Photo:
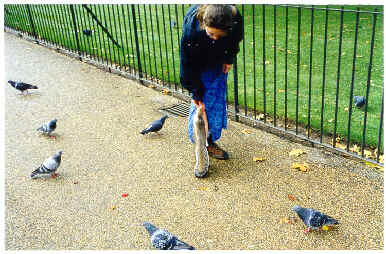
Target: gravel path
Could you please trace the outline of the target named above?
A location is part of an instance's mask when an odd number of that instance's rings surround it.
[[[193,148],[187,137],[187,118],[171,117],[166,120],[165,128],[157,135],[142,136],[138,133],[151,121],[160,117],[159,107],[179,103],[179,100],[79,61],[5,33],[5,140],[5,175],[6,233],[5,246],[7,250],[43,249],[47,250],[80,249],[152,249],[146,231],[139,225],[145,220],[172,232],[182,240],[200,249],[213,250],[225,249],[240,250],[281,249],[384,249],[384,181],[383,174],[359,161],[350,160],[318,149],[300,145],[256,129],[231,121],[219,144],[230,152],[230,161],[211,160],[209,178],[195,179],[193,172],[194,161]],[[294,204],[318,209],[339,220],[340,225],[333,230],[303,234],[304,226],[290,210]],[[43,160],[59,149],[64,150],[58,178],[31,180],[27,177]],[[42,123],[54,117],[58,118],[55,140],[39,136],[35,130]],[[39,86],[39,90],[31,91],[31,95],[23,96],[6,83],[10,79],[22,80]],[[307,173],[291,169],[294,162],[307,162],[311,168]],[[298,157],[288,155],[296,147],[306,152]],[[265,158],[261,163],[253,161],[254,156]],[[251,129],[251,134],[243,134],[243,129]],[[288,218],[293,224],[283,222],[283,218]],[[295,200],[291,201],[288,195],[292,195]]]

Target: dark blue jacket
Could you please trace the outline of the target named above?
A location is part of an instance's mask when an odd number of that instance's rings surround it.
[[[233,17],[233,23],[231,32],[225,37],[214,40],[207,35],[205,30],[200,28],[196,15],[199,5],[193,5],[188,11],[184,18],[183,25],[183,30],[180,48],[180,77],[182,86],[192,93],[192,98],[201,101],[205,90],[201,78],[201,73],[214,67],[224,63],[229,64],[233,64],[233,59],[240,50],[239,43],[243,38],[243,26],[242,17],[239,12]]]

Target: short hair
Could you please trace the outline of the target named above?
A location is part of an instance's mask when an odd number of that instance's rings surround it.
[[[232,18],[237,12],[234,6],[218,4],[205,4],[207,5],[202,5],[198,8],[197,12],[196,17],[199,22],[200,26],[202,29],[206,26],[216,28],[221,30],[230,31],[232,28]]]

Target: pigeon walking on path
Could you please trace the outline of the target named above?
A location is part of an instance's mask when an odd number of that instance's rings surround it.
[[[328,226],[332,225],[339,224],[338,221],[320,212],[311,208],[303,208],[297,205],[295,205],[291,210],[295,211],[305,224],[307,227],[307,229],[303,231],[306,233],[310,232],[311,229],[319,229],[323,227],[324,226]]]
[[[41,176],[45,176],[49,175],[52,177],[50,178],[55,178],[58,174],[55,173],[58,168],[59,168],[61,161],[62,150],[59,150],[57,153],[52,156],[48,158],[36,169],[31,173],[31,179],[33,179],[37,178]]]
[[[146,128],[139,133],[143,135],[152,132],[157,132],[162,129],[163,126],[166,119],[167,117],[168,119],[168,115],[164,115],[161,119],[157,120],[156,120],[153,122]]]
[[[38,87],[34,85],[28,84],[26,83],[13,81],[9,80],[8,83],[12,85],[11,86],[20,91],[21,91],[21,94],[24,94],[24,91],[27,91],[28,94],[28,89],[38,89]]]
[[[157,228],[157,227],[148,222],[144,222],[143,225],[146,229],[148,232],[150,236],[151,244],[156,248],[162,250],[194,250],[194,247],[190,246],[189,244],[185,243],[172,234],[166,230]]]
[[[37,131],[41,131],[43,134],[47,135],[51,138],[55,138],[55,136],[51,136],[51,132],[53,132],[56,128],[57,119],[55,118],[53,118],[53,119],[46,123],[45,123],[38,128]]]
[[[360,108],[365,105],[366,101],[364,96],[354,96],[354,103],[356,107]]]

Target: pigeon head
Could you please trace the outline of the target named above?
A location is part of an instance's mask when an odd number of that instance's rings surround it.
[[[62,154],[62,150],[58,150],[57,155],[61,156]]]
[[[297,205],[296,205],[292,208],[292,212],[293,211],[297,212],[301,210],[301,207]]]
[[[8,83],[13,84],[16,82],[9,80]]]
[[[153,225],[152,224],[148,222],[144,222],[143,225],[148,232],[150,236],[151,235],[156,231],[159,229]]]

